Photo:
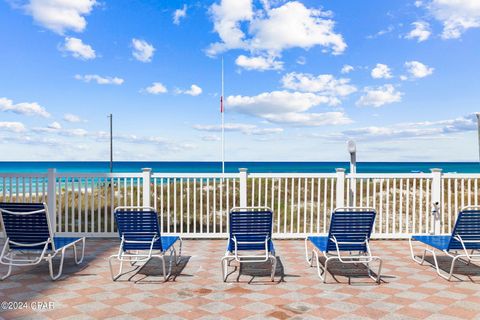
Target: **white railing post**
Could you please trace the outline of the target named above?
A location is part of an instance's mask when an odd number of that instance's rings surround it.
[[[247,183],[248,169],[246,168],[239,168],[240,186],[240,207],[247,207]]]
[[[151,207],[151,175],[152,169],[150,168],[142,168],[143,191],[143,201],[142,206],[145,207]]]
[[[344,195],[345,189],[345,169],[343,168],[336,168],[336,202],[335,207],[337,208],[341,208],[345,206],[345,193]]]
[[[56,232],[56,208],[57,210],[56,201],[56,169],[54,168],[50,168],[48,169],[47,180],[47,204],[50,222],[53,232]]]
[[[433,234],[437,234],[441,233],[441,224],[440,209],[441,205],[442,181],[442,169],[434,168],[431,169],[432,175],[432,185],[431,192],[432,192],[431,196],[432,204],[432,219],[431,230]]]

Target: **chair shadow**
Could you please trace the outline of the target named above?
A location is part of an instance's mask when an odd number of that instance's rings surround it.
[[[142,284],[151,283],[161,283],[165,282],[163,276],[162,264],[161,259],[154,257],[144,265],[138,266],[136,273],[129,277],[129,281],[133,279],[134,277],[141,276],[140,279],[132,280],[136,283]],[[175,265],[174,261],[172,261],[172,270],[167,282],[176,281],[177,277],[180,276],[191,258],[191,256],[181,256],[178,265]],[[168,266],[170,262],[170,257],[165,257],[165,264],[168,273]],[[155,279],[155,277],[159,277],[161,279]]]
[[[462,261],[457,260],[454,267],[452,277],[460,281],[463,279],[458,278],[459,275],[467,277],[472,282],[479,282],[480,278],[476,279],[476,281],[471,277],[480,277],[480,266],[472,262],[468,264]],[[449,274],[452,261],[452,258],[447,256],[438,256],[437,254],[437,258],[439,269],[448,274]],[[435,262],[433,256],[425,256],[425,262],[428,262],[435,269]]]
[[[343,263],[337,260],[333,260],[328,263],[327,278],[327,284],[329,279],[329,278],[333,278],[337,283],[347,283],[350,285],[378,285],[377,282],[370,277],[368,269],[366,265],[362,263]],[[374,270],[378,268],[378,262],[371,264],[370,275],[377,278],[377,274]],[[391,276],[383,275],[382,274],[380,282],[383,283],[387,283],[384,278],[395,278]],[[324,268],[325,265],[325,257],[320,257],[318,263],[321,263]],[[352,281],[352,279],[363,279],[367,281]],[[347,282],[341,280],[342,277],[347,278]]]
[[[277,262],[275,273],[275,281],[272,282],[270,279],[271,273],[271,261],[263,262],[249,262],[243,263],[241,270],[240,270],[238,262],[232,261],[229,267],[229,271],[231,269],[227,276],[227,283],[230,276],[235,277],[238,283],[242,276],[250,276],[251,278],[246,282],[249,284],[265,284],[278,283],[285,282],[284,278],[291,275],[287,275],[286,275],[284,271],[284,266],[280,258],[281,257],[276,256]],[[265,276],[269,279],[265,281],[253,281],[257,278],[264,278]]]

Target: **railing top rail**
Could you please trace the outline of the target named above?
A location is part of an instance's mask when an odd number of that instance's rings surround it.
[[[57,172],[56,177],[63,178],[114,178],[140,178],[143,176],[142,173],[83,173],[67,172],[65,173],[58,173]]]
[[[47,173],[0,173],[0,178],[14,178],[18,177],[35,178],[42,178],[47,177]]]
[[[404,178],[403,179],[409,178],[412,179],[416,178],[419,179],[423,178],[424,179],[430,179],[434,176],[430,173],[397,173],[393,174],[387,173],[382,173],[378,174],[372,173],[359,173],[355,174],[347,174],[346,177],[348,179],[356,178],[359,179],[366,179],[370,178],[379,179]]]
[[[456,178],[461,179],[476,178],[480,178],[480,174],[466,173],[459,174],[457,173],[446,173],[441,177],[446,178]]]
[[[227,173],[223,174],[221,173],[153,173],[151,178],[214,178],[218,179],[223,178],[239,178],[239,173]]]
[[[248,176],[252,178],[334,178],[336,177],[336,173],[250,173]]]

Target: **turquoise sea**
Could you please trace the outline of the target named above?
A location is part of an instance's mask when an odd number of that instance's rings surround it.
[[[480,173],[480,164],[476,162],[358,162],[357,167],[357,173],[397,173],[430,172],[430,168],[441,168],[445,172],[468,173]],[[287,172],[298,173],[334,173],[336,168],[346,168],[348,173],[349,162],[225,162],[226,172],[232,173],[238,172],[238,168],[248,168],[248,172],[263,173]],[[84,173],[109,172],[109,162],[55,162],[0,162],[0,172],[7,173],[25,173],[29,172],[40,173],[47,172],[48,168],[56,168],[58,172],[80,172]],[[153,172],[200,173],[204,172],[215,173],[221,172],[221,162],[171,162],[167,161],[149,162],[120,161],[114,163],[114,172],[140,172],[142,168],[152,168]]]

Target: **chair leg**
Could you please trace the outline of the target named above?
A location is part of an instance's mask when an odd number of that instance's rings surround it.
[[[272,261],[272,266],[271,277],[271,281],[274,282],[274,278],[276,270],[277,263],[277,259],[276,259],[275,255],[271,257]]]
[[[85,251],[85,238],[83,238],[82,241],[82,249],[81,256],[80,260],[77,259],[78,255],[77,252],[77,248],[76,244],[77,243],[73,244],[73,247],[75,262],[77,265],[83,262]]]
[[[181,260],[182,248],[183,243],[181,237],[179,240],[179,250],[177,258],[175,262],[177,266],[179,264]]]
[[[122,275],[123,267],[123,262],[124,262],[121,258],[120,261],[120,266],[119,271],[117,275],[114,275],[112,263],[112,261],[114,258],[118,258],[118,255],[113,255],[109,257],[109,263],[112,280],[115,281]]]
[[[51,255],[48,256],[47,259],[49,263],[49,269],[52,280],[56,280],[61,276],[63,269],[64,260],[66,247],[64,247],[61,251],[61,256],[59,268],[58,272],[55,276],[53,270],[53,256]]]
[[[6,274],[0,278],[1,280],[5,280],[6,279],[11,275],[12,269],[13,266],[10,263],[8,269],[8,270]]]
[[[306,260],[310,267],[312,266],[313,254],[313,252],[311,258],[308,253],[308,238],[305,238],[305,256]]]
[[[320,278],[323,282],[325,282],[326,274],[326,269],[321,270],[322,268],[320,263],[319,260],[318,252],[316,250],[312,250],[312,266],[314,260],[316,261],[317,273]],[[313,256],[315,256],[315,259],[313,259]]]
[[[422,266],[425,260],[426,252],[428,250],[424,249],[423,254],[421,259],[417,259],[414,253],[413,248],[413,242],[411,237],[409,240],[409,244],[410,248],[411,258],[416,262]]]
[[[229,263],[229,257],[227,255],[228,251],[225,256],[221,259],[222,274],[222,278],[223,282],[226,282],[227,278],[227,271]]]

